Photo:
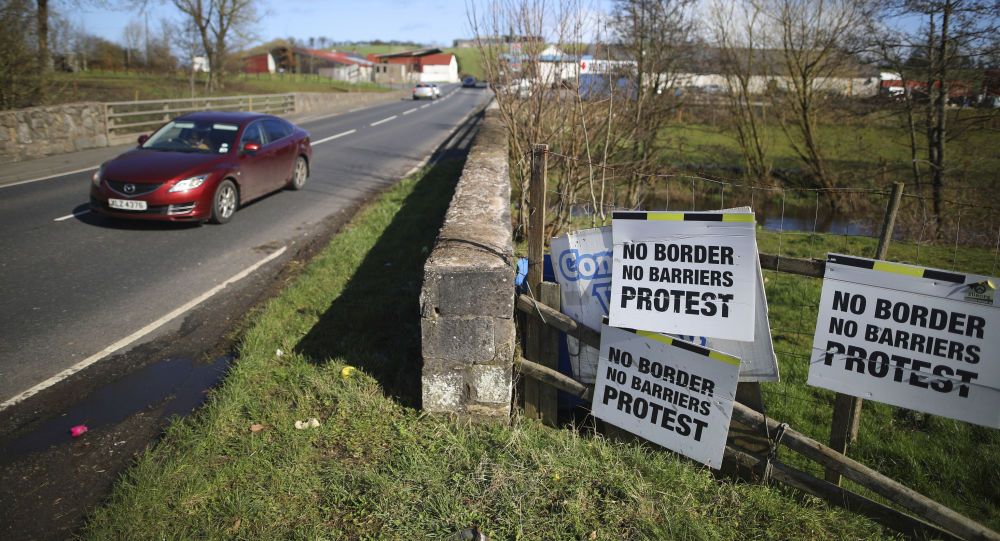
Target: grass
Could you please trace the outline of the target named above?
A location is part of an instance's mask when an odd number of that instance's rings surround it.
[[[455,54],[458,65],[459,74],[468,74],[473,76],[480,80],[485,78],[485,72],[482,66],[482,59],[480,49],[473,47],[466,48],[453,48],[443,51],[446,53]]]
[[[840,185],[853,187],[868,186],[884,187],[894,181],[912,183],[909,143],[903,129],[887,125],[892,121],[883,112],[841,122],[822,123],[817,131],[828,167],[839,176]],[[957,134],[948,143],[949,185],[966,187],[961,195],[977,199],[983,191],[1000,189],[1000,179],[995,173],[1000,166],[1000,152],[995,151],[1000,141],[1000,133],[995,129],[980,129]],[[740,167],[744,165],[741,152],[729,126],[723,124],[674,122],[662,133],[667,142],[669,160],[697,169],[706,166]],[[769,125],[765,142],[774,170],[801,171],[805,168],[786,137],[776,125]],[[926,158],[926,151],[921,151],[920,158]],[[930,182],[926,172],[924,183]],[[913,186],[908,186],[908,192],[913,192]]]
[[[355,217],[321,254],[303,266],[284,292],[248,317],[234,362],[221,386],[211,391],[201,412],[173,423],[159,444],[145,452],[117,484],[107,504],[96,510],[80,536],[85,539],[125,538],[362,539],[447,539],[475,524],[492,539],[814,539],[881,538],[886,534],[872,523],[809,498],[794,496],[770,487],[716,479],[709,471],[660,448],[607,440],[589,431],[553,430],[516,415],[509,424],[469,425],[422,413],[418,406],[421,368],[418,298],[423,266],[463,163],[447,162],[399,183]],[[318,418],[321,426],[297,431],[294,421]],[[359,370],[344,378],[346,365]]]
[[[187,98],[191,96],[190,77],[186,74],[174,74],[98,71],[72,73],[53,73],[49,90],[38,105],[46,105],[84,101],[123,101],[173,99]],[[221,96],[299,92],[379,92],[387,89],[370,83],[355,85],[313,75],[285,74],[234,74],[227,77],[226,86],[210,95]],[[194,93],[198,97],[205,97],[205,74],[197,74]]]

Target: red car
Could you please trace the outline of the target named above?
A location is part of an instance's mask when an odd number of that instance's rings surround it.
[[[139,136],[137,147],[103,164],[93,176],[89,206],[92,211],[117,217],[155,220],[228,222],[240,205],[285,187],[297,190],[303,187],[309,174],[311,155],[310,137],[306,131],[281,118],[267,114],[231,112],[200,112],[181,116],[165,124],[149,136]]]

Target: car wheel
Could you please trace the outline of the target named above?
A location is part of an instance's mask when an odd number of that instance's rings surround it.
[[[290,186],[291,190],[299,190],[303,188],[308,176],[308,165],[305,158],[301,156],[299,156],[296,161],[294,166],[292,178]]]
[[[230,180],[226,179],[221,182],[217,188],[213,198],[212,213],[210,221],[217,224],[223,224],[229,222],[238,207],[238,192],[234,183]]]

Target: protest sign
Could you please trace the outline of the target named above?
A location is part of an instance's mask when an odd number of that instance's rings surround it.
[[[600,357],[592,407],[593,414],[604,421],[717,469],[721,466],[738,381],[739,359],[680,340],[652,332],[621,329],[604,325],[602,329]]]
[[[612,286],[609,309],[610,324],[617,327],[634,328],[657,332],[753,342],[756,299],[755,279],[757,256],[753,213],[722,213],[614,212],[612,223],[613,245]]]
[[[561,291],[562,311],[574,320],[595,330],[599,330],[602,318],[608,316],[611,289],[612,241],[612,227],[605,227],[575,231],[549,240],[555,269],[555,277]],[[759,259],[755,251],[755,270],[754,287],[756,292],[754,326],[754,340],[747,342],[689,335],[675,335],[684,340],[737,357],[741,359],[740,382],[779,381],[779,373],[770,332],[763,278],[760,268]],[[566,337],[574,378],[584,383],[593,383],[599,356],[598,350],[582,344],[572,337]],[[728,211],[750,213],[750,207],[742,207]]]
[[[607,305],[610,297],[612,251],[611,226],[570,232],[563,236],[552,238],[550,242],[555,278],[560,287],[562,307],[562,312],[577,322],[597,331],[601,329],[601,323],[608,311]],[[583,344],[573,337],[567,335],[567,346],[574,378],[584,383],[594,383],[599,353],[597,349]]]
[[[834,254],[828,254],[807,384],[871,400],[1000,429],[1000,309],[994,293],[998,278],[956,273],[927,268]]]

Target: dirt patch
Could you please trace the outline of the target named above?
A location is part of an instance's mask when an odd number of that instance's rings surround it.
[[[240,331],[255,306],[278,294],[315,254],[319,252],[364,203],[329,217],[303,242],[296,242],[297,252],[225,290],[187,315],[179,331],[100,361],[80,373],[4,411],[0,424],[0,539],[65,539],[81,528],[90,512],[105,499],[114,483],[136,455],[157,441],[170,420],[200,406],[207,390],[222,377]],[[69,427],[86,423],[89,430],[77,439],[70,436]],[[177,375],[176,384],[163,385],[163,374]]]

